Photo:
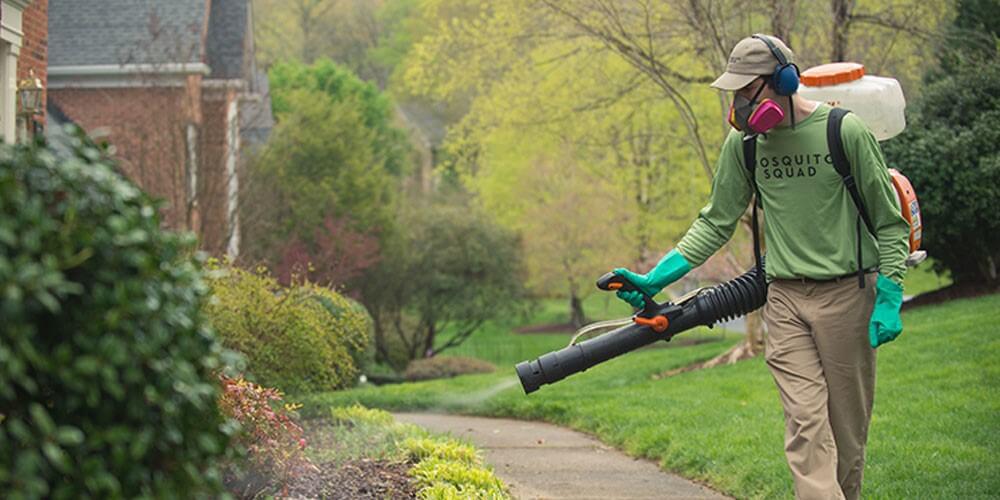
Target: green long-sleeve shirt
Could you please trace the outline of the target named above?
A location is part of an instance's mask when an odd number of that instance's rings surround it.
[[[767,279],[802,277],[828,279],[857,271],[857,210],[830,157],[826,134],[829,106],[822,104],[794,128],[780,127],[757,139],[757,162],[756,179],[761,195],[765,218],[764,240],[767,248]],[[855,114],[847,114],[842,123],[842,138],[851,169],[876,232],[878,240],[861,224],[863,266],[867,268],[878,266],[882,274],[901,285],[905,271],[905,260],[908,255],[909,225],[903,217],[878,143],[865,124]],[[709,202],[676,247],[693,268],[700,265],[731,238],[739,218],[748,206],[753,194],[749,174],[744,166],[741,133],[732,130],[725,142],[717,165]]]

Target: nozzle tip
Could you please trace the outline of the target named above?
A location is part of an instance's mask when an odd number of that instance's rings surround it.
[[[517,364],[515,369],[526,395],[535,391],[544,383],[542,371],[538,360],[532,361],[525,361]]]

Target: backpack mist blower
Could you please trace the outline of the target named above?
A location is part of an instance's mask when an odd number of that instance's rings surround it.
[[[674,335],[700,325],[711,326],[749,313],[763,306],[766,300],[767,285],[764,278],[762,265],[756,267],[727,283],[700,289],[681,298],[676,303],[668,302],[659,304],[622,276],[608,272],[597,281],[597,288],[608,291],[638,291],[643,294],[644,308],[633,316],[627,325],[593,338],[541,356],[535,360],[522,362],[516,365],[516,371],[526,395],[536,391],[540,386],[557,382],[570,375],[659,340],[669,341]],[[608,326],[619,321],[609,321],[592,326]]]

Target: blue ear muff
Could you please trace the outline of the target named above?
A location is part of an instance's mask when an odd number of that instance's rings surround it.
[[[771,82],[776,94],[783,96],[789,96],[793,94],[797,91],[800,82],[798,68],[793,64],[787,64],[783,65],[779,65],[772,77]]]
[[[789,96],[793,94],[797,91],[799,84],[799,71],[796,65],[788,62],[781,50],[764,35],[756,34],[752,37],[763,41],[778,62],[769,83],[778,95],[785,96]]]

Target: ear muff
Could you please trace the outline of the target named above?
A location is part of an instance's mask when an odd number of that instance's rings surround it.
[[[753,37],[764,42],[778,62],[774,72],[770,78],[768,83],[774,89],[776,94],[783,96],[789,96],[793,94],[797,91],[799,84],[799,69],[795,64],[789,63],[779,48],[770,40],[766,36],[760,35],[753,35]]]
[[[771,79],[771,86],[775,89],[775,93],[782,96],[789,96],[795,93],[798,89],[800,80],[798,68],[793,64],[788,64],[783,66],[778,67]]]

